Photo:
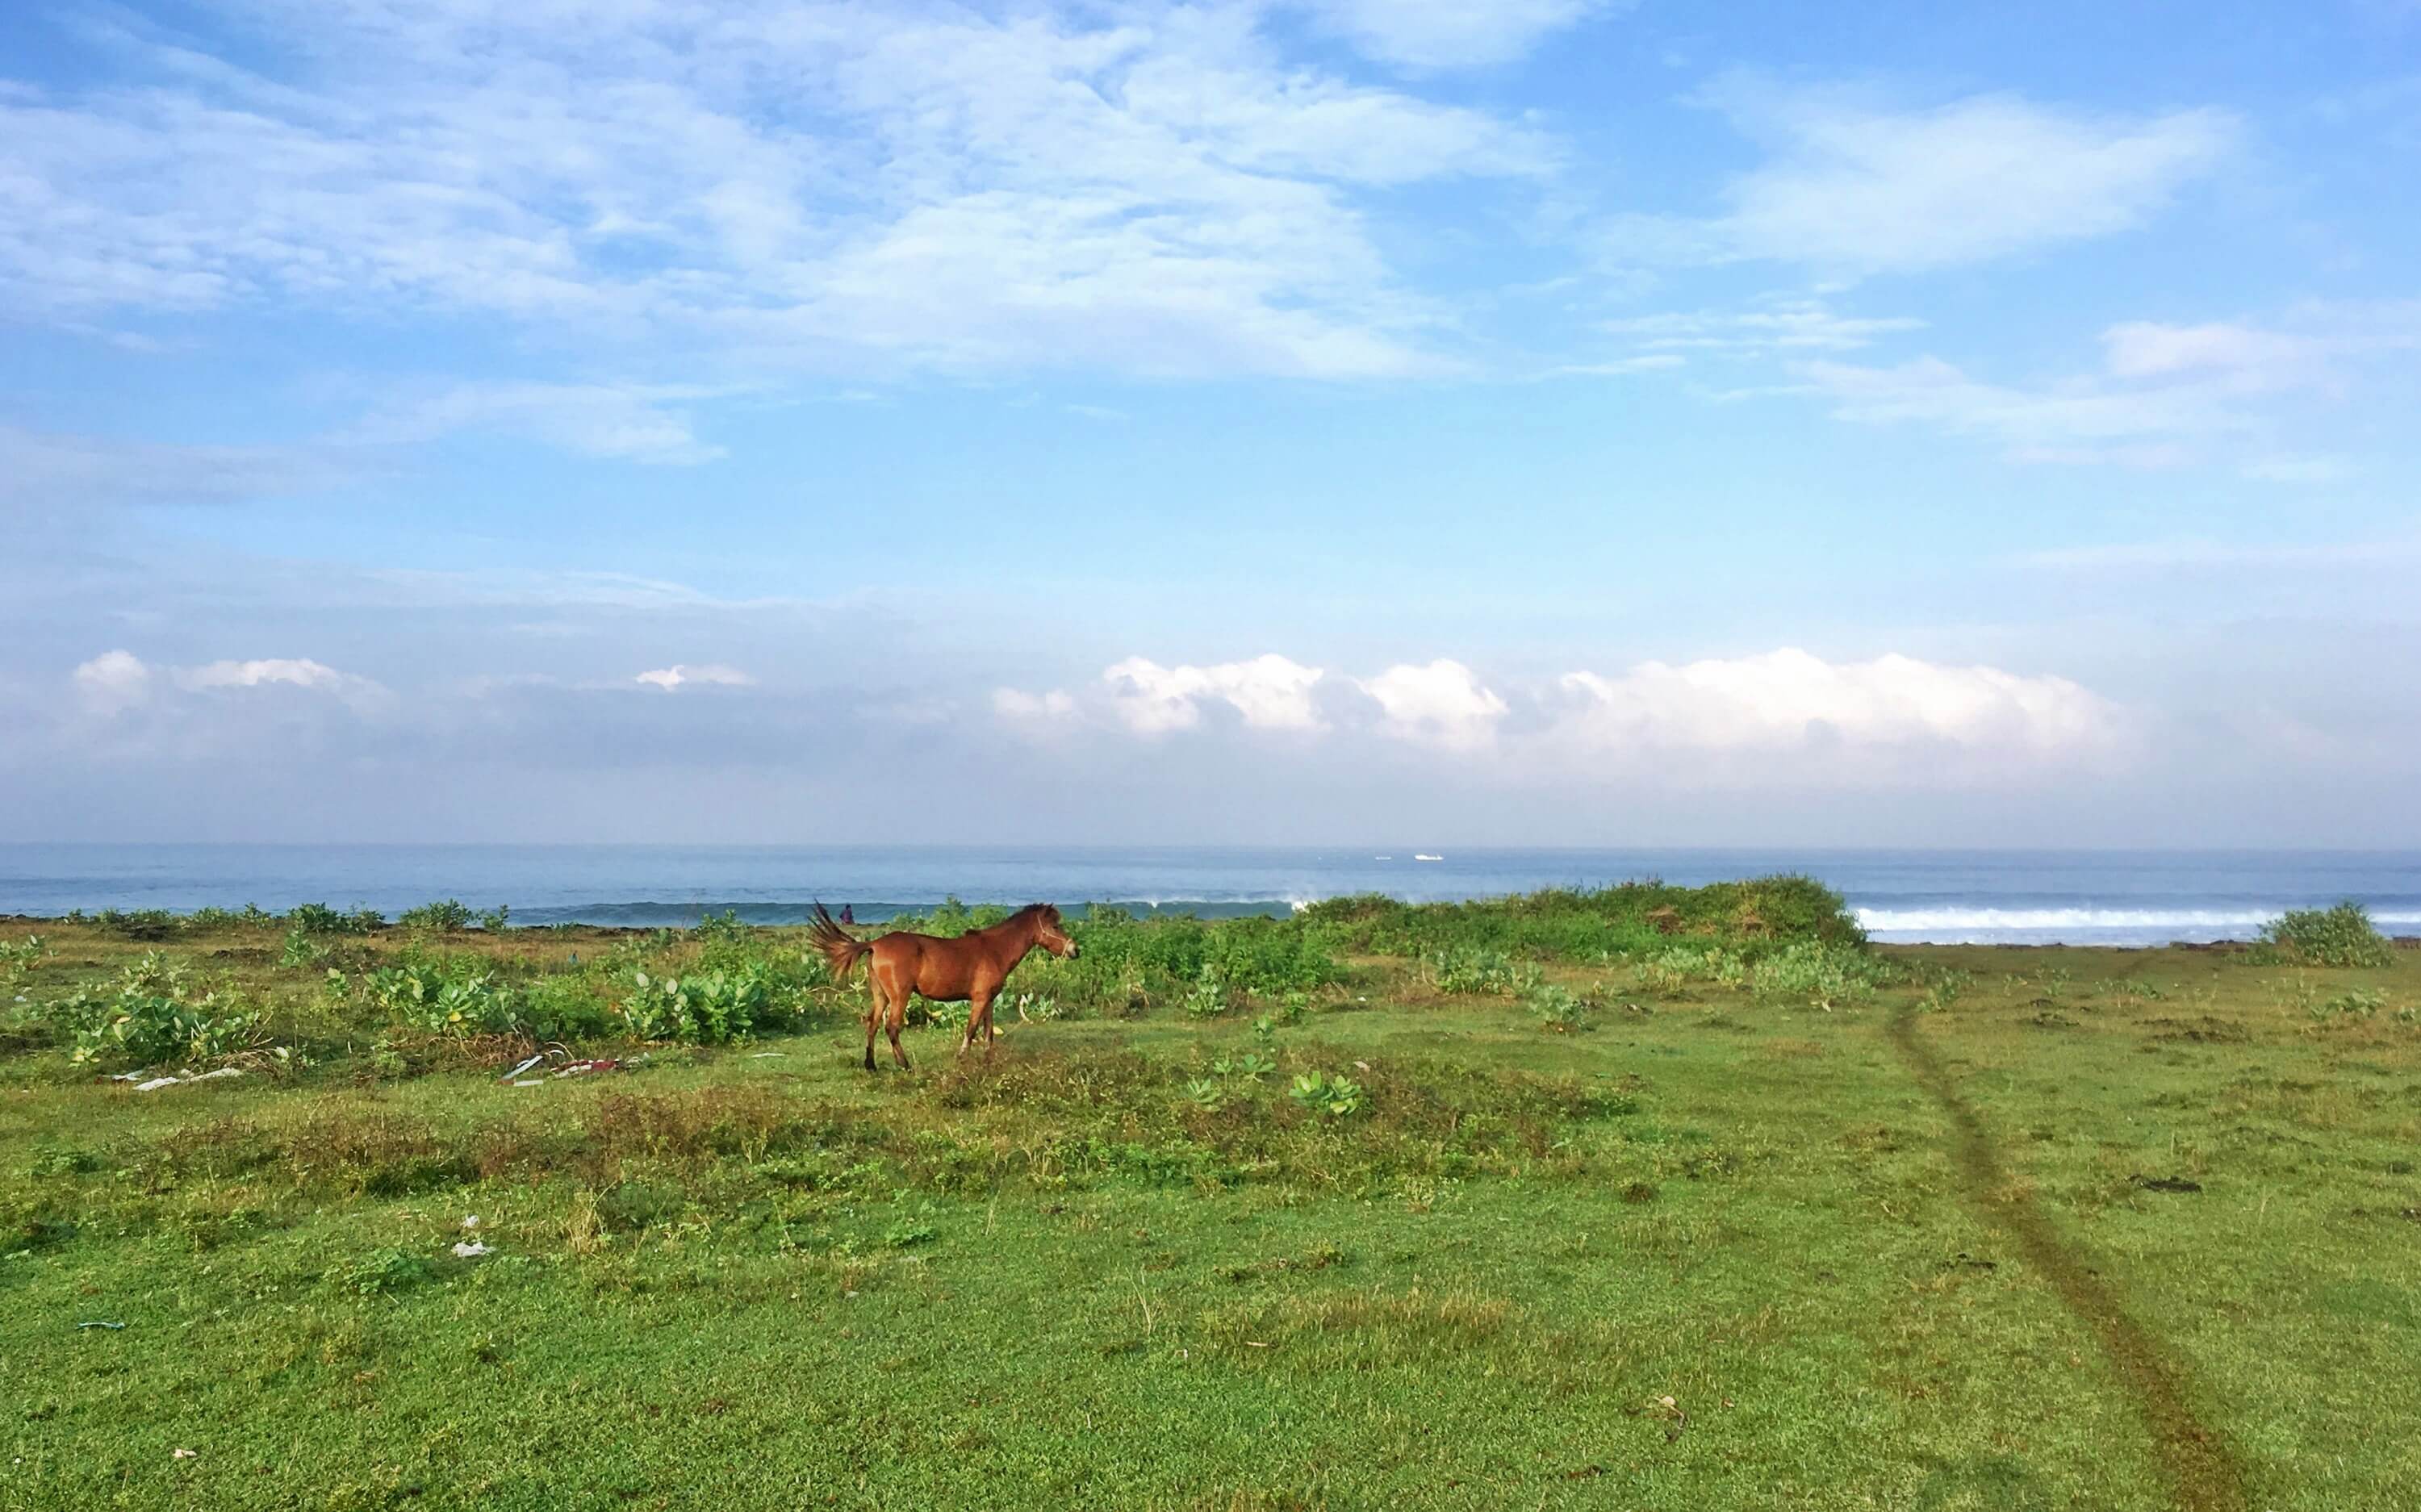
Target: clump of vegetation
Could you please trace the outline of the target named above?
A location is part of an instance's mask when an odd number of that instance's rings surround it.
[[[1751,990],[1760,996],[1797,999],[1826,1011],[1867,1000],[1889,974],[1876,959],[1857,950],[1804,940],[1757,962],[1748,976]]]
[[[12,986],[47,955],[47,945],[43,936],[30,935],[19,943],[0,942],[0,986]]]
[[[1193,983],[1189,985],[1183,1002],[1184,1008],[1189,1017],[1199,1019],[1218,1017],[1227,1012],[1228,1002],[1226,985],[1215,963],[1206,962]]]
[[[221,1058],[256,1046],[263,1037],[259,1015],[230,991],[198,983],[184,967],[150,951],[105,986],[86,986],[46,1010],[72,1037],[71,1058],[77,1065],[196,1063]]]
[[[141,943],[162,942],[170,939],[178,932],[181,922],[176,914],[162,909],[121,911],[114,908],[101,911],[86,921],[95,931],[106,936]]]
[[[1553,889],[1514,896],[1460,904],[1408,904],[1374,894],[1312,904],[1298,917],[1333,949],[1415,957],[1460,947],[1489,948],[1516,955],[1582,960],[1633,959],[1670,947],[1676,936],[1699,938],[1745,949],[1803,940],[1840,946],[1861,946],[1867,937],[1839,894],[1804,876],[1780,876],[1692,888],[1645,881],[1592,890]]]
[[[644,971],[633,974],[633,990],[623,1002],[621,1011],[630,1033],[636,1038],[720,1045],[747,1037],[771,1005],[771,974],[758,968],[736,970],[695,972],[680,977],[653,977]]]
[[[468,929],[473,920],[473,912],[459,899],[447,898],[431,902],[405,911],[397,921],[403,928],[422,932],[453,933]]]
[[[312,935],[359,935],[372,933],[385,927],[386,920],[381,912],[365,907],[350,912],[341,912],[322,903],[312,902],[296,905],[285,917],[289,927]]]
[[[2363,906],[2347,900],[2326,910],[2289,910],[2263,928],[2256,958],[2267,963],[2282,963],[2328,968],[2377,968],[2392,963],[2392,945],[2374,927]]]
[[[1692,983],[1706,983],[1726,989],[1738,989],[1747,984],[1749,965],[1739,951],[1720,945],[1697,946],[1676,945],[1650,954],[1634,962],[1632,969],[1641,985],[1651,991],[1668,993],[1682,990]]]
[[[1539,985],[1543,975],[1535,962],[1514,959],[1502,951],[1478,947],[1458,947],[1432,952],[1421,958],[1420,978],[1442,992],[1469,995],[1520,996]]]
[[[2388,1005],[2386,994],[2378,990],[2355,989],[2335,995],[2312,1006],[2311,1011],[2313,1018],[2323,1021],[2341,1018],[2370,1019]]]
[[[1335,1118],[1348,1117],[1363,1111],[1368,1102],[1362,1085],[1340,1074],[1315,1071],[1295,1077],[1290,1095],[1296,1101],[1323,1115]]]
[[[1542,983],[1530,989],[1524,995],[1525,1005],[1543,1029],[1568,1034],[1590,1028],[1589,1021],[1595,1010],[1595,1005],[1558,984]]]
[[[517,995],[490,970],[422,959],[407,959],[399,964],[372,971],[360,979],[360,995],[390,1023],[454,1037],[508,1032],[522,1025]],[[344,979],[341,973],[331,973],[332,982],[341,987]]]

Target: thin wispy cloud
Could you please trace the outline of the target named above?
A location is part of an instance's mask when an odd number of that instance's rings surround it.
[[[1604,234],[1609,257],[1653,263],[1786,262],[1843,277],[1914,273],[2001,259],[2137,228],[2166,208],[2185,186],[2212,173],[2241,148],[2244,128],[2230,113],[2207,107],[2143,116],[2070,109],[2008,93],[1978,94],[1927,107],[1895,104],[1856,89],[1800,85],[1759,73],[1739,73],[1710,86],[1702,98],[1768,155],[1759,166],[1728,179],[1718,195],[1723,209],[1700,218],[1636,216],[1613,221]]]

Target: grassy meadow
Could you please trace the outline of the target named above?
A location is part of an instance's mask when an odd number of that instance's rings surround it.
[[[910,1033],[911,1073],[861,1070],[863,983],[832,984],[798,932],[714,920],[688,932],[524,929],[439,904],[395,924],[328,909],[0,922],[0,1507],[1968,1508],[2411,1507],[2421,1469],[2421,952],[2388,949],[2350,914],[2301,919],[2267,949],[1874,948],[1821,887],[1778,879],[1696,890],[1639,886],[1439,908],[1346,898],[1287,920],[1073,919],[1081,959],[1028,961],[998,1005],[998,1052],[960,1058],[947,1007]],[[109,1076],[242,1071],[146,1093]],[[552,1043],[559,1055],[514,1084],[498,1077]],[[928,926],[956,931],[989,915],[952,907]],[[562,1056],[623,1063],[557,1077]]]

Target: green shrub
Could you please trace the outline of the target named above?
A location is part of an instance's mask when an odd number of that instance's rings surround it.
[[[1750,989],[1760,996],[1795,998],[1826,1010],[1868,999],[1885,973],[1877,959],[1856,949],[1803,940],[1757,961],[1749,973]]]
[[[1524,995],[1525,1005],[1544,1028],[1557,1032],[1569,1033],[1589,1028],[1588,1021],[1595,1005],[1561,985],[1542,983],[1529,989]]]
[[[259,1016],[228,992],[198,984],[183,967],[152,951],[126,969],[106,988],[85,987],[46,1011],[72,1036],[71,1058],[78,1065],[196,1063],[221,1057],[257,1045],[261,1038]]]
[[[1359,1084],[1341,1075],[1312,1071],[1296,1077],[1290,1090],[1293,1099],[1314,1112],[1331,1117],[1343,1118],[1363,1111],[1367,1105],[1367,1096]]]
[[[361,979],[362,995],[391,1023],[455,1037],[508,1032],[520,1026],[519,1004],[510,987],[497,983],[494,971],[473,964],[476,958],[466,958],[455,964],[414,959],[371,972]]]
[[[1648,881],[1592,890],[1555,889],[1469,903],[1411,905],[1375,895],[1331,899],[1310,906],[1296,917],[1327,949],[1416,957],[1459,947],[1490,949],[1530,957],[1579,960],[1634,958],[1671,947],[1677,935],[1742,946],[1811,940],[1837,945],[1863,945],[1866,935],[1838,894],[1807,877],[1778,876],[1687,889]]]
[[[1515,960],[1499,951],[1472,946],[1437,951],[1422,958],[1420,977],[1442,992],[1471,995],[1519,996],[1541,983],[1543,974],[1535,963]]]
[[[1205,962],[1195,980],[1188,987],[1183,1002],[1184,1010],[1192,1018],[1204,1019],[1221,1016],[1227,1011],[1229,1005],[1226,987],[1216,964]]]
[[[508,927],[509,906],[501,904],[494,908],[481,912],[478,916],[479,927],[485,931],[492,934],[503,932]]]
[[[339,912],[323,903],[304,903],[294,907],[286,916],[289,927],[317,935],[353,935],[369,933],[383,927],[386,922],[383,915],[373,910],[363,908],[349,912]]]
[[[180,922],[177,916],[165,910],[120,911],[113,908],[101,911],[88,921],[91,927],[102,934],[135,942],[156,942],[167,940],[178,932]]]
[[[538,976],[524,987],[520,997],[523,1024],[537,1039],[569,1041],[601,1037],[615,1032],[617,1024],[598,989],[586,976],[576,973],[560,973]]]
[[[430,902],[404,912],[398,918],[398,924],[407,929],[436,932],[458,932],[468,929],[473,920],[472,911],[458,899],[447,898]]]
[[[1738,950],[1717,945],[1702,946],[1673,946],[1649,954],[1633,962],[1632,971],[1644,988],[1660,992],[1677,991],[1693,983],[1703,982],[1727,989],[1737,989],[1746,984],[1749,974],[1748,963]]]
[[[2263,928],[2260,938],[2262,949],[2256,954],[2268,960],[2324,968],[2383,967],[2393,962],[2392,945],[2373,926],[2365,909],[2357,902],[2346,901],[2325,910],[2289,910]]]
[[[288,930],[279,962],[280,966],[291,969],[307,969],[321,966],[332,952],[322,937],[298,927]]]
[[[2387,996],[2379,990],[2356,989],[2340,993],[2314,1006],[2311,1012],[2314,1018],[2323,1020],[2341,1017],[2371,1018],[2387,1005]]]
[[[633,974],[633,990],[624,1000],[620,1009],[630,1033],[636,1038],[702,1044],[726,1043],[746,1037],[770,1002],[769,980],[759,970],[697,972],[682,977],[655,977],[643,971]]]

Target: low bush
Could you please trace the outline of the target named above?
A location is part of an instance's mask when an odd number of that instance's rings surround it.
[[[2269,961],[2328,968],[2382,967],[2394,959],[2390,943],[2376,928],[2360,903],[2345,901],[2326,910],[2291,910],[2263,927],[2257,958]]]
[[[126,969],[109,986],[83,988],[43,1010],[72,1037],[71,1058],[78,1065],[200,1063],[255,1047],[263,1037],[259,1015],[228,990],[198,983],[184,967],[152,951]]]
[[[450,933],[468,929],[473,920],[472,911],[459,899],[448,898],[430,902],[404,912],[397,921],[402,927],[417,931]]]

